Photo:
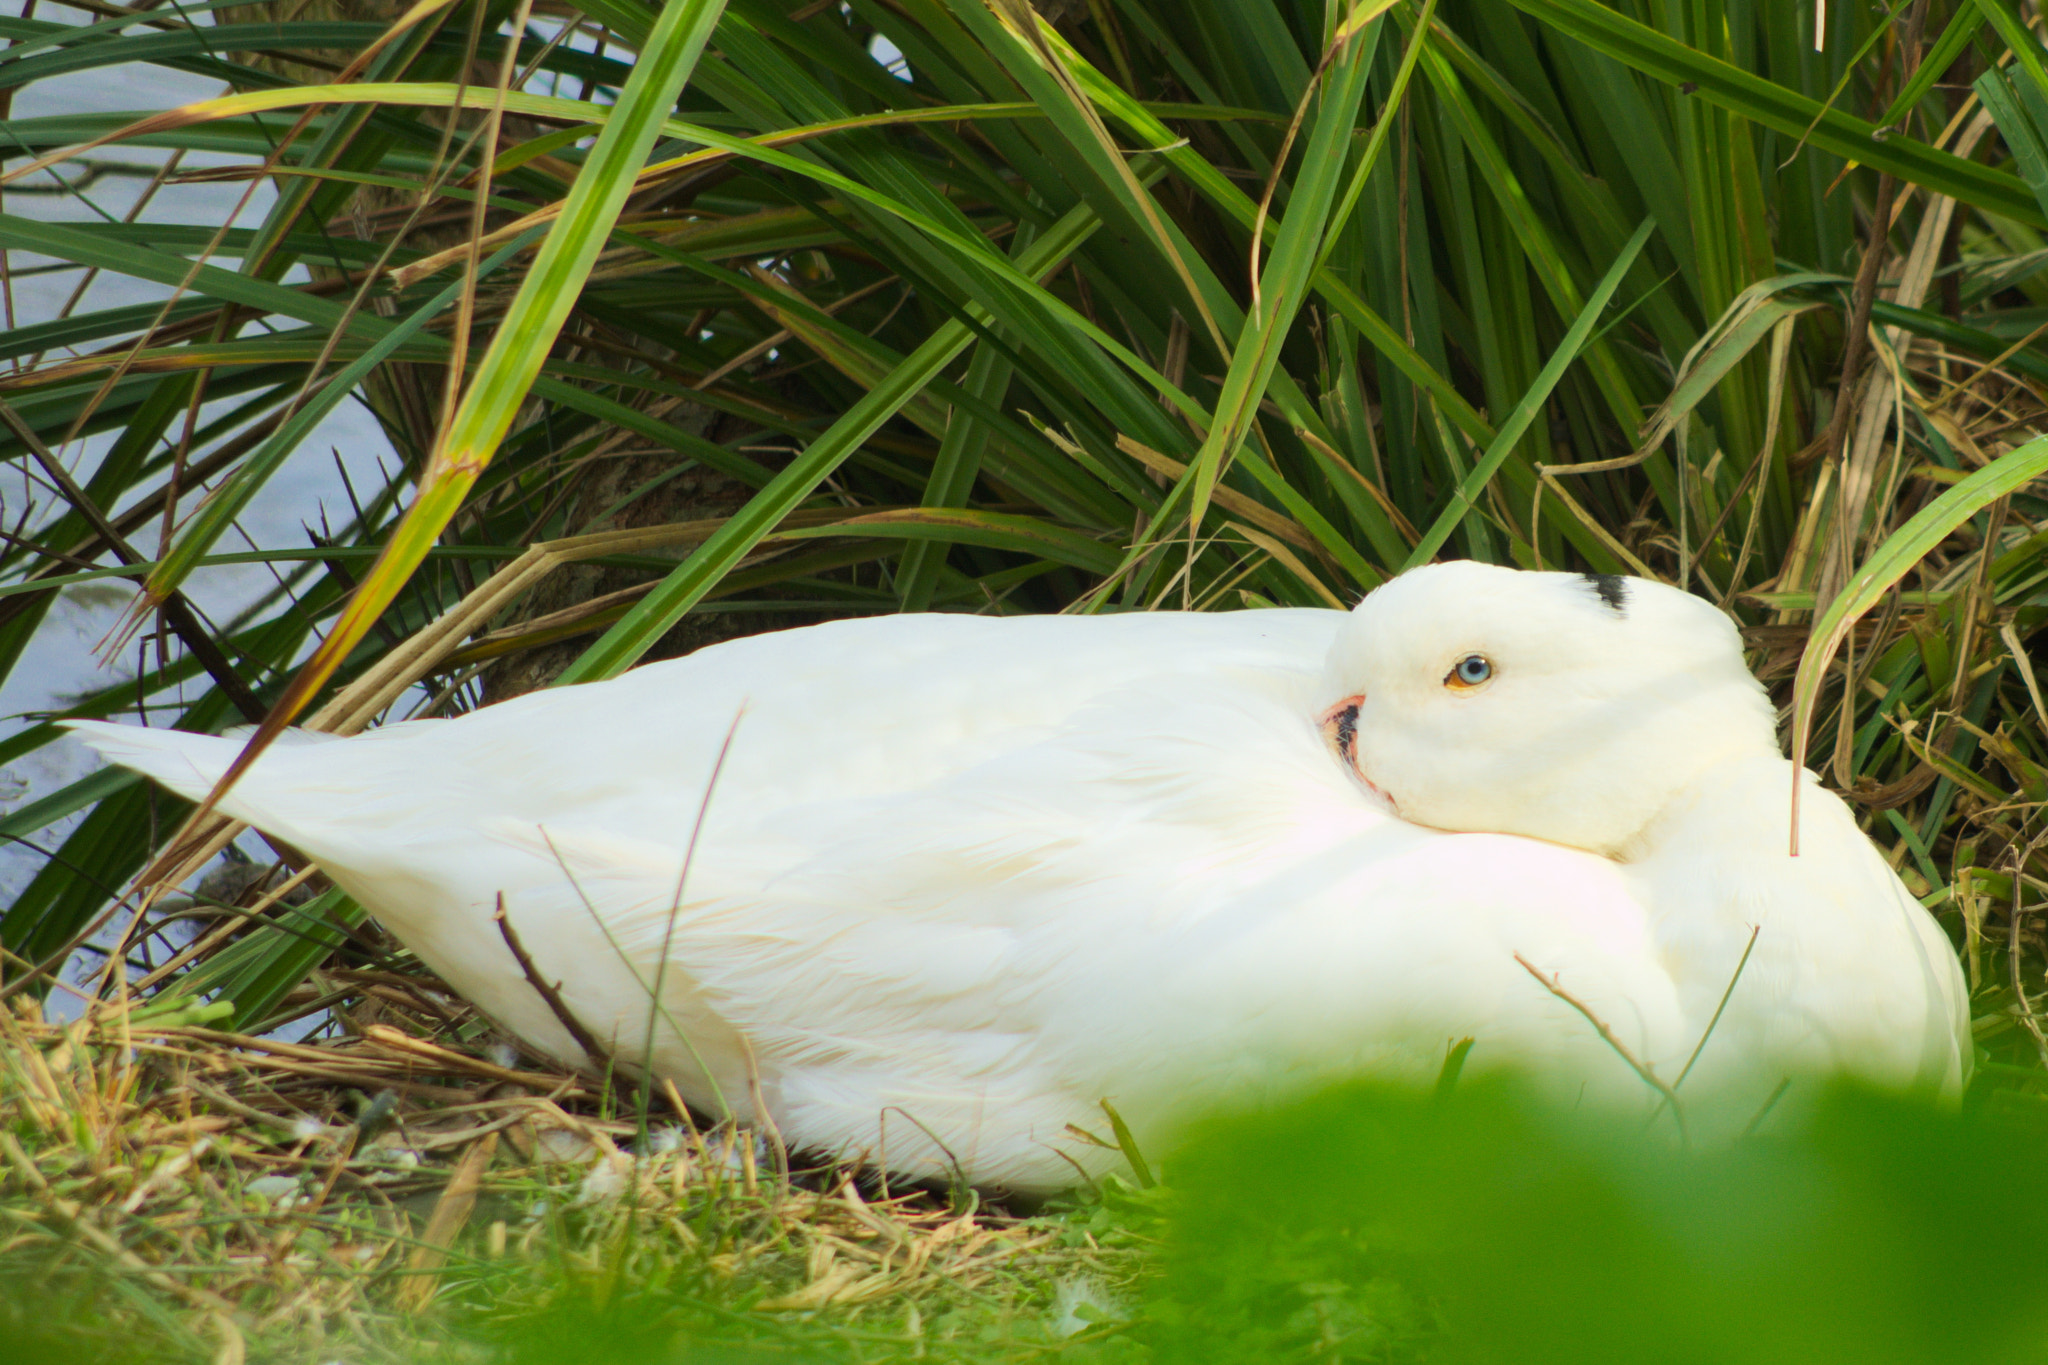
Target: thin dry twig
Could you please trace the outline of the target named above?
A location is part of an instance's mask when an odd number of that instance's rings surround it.
[[[2011,862],[2013,891],[2008,930],[2008,965],[2017,1014],[2031,1037],[2044,1066],[2048,1066],[2048,1038],[2026,992],[2022,969],[2021,936],[2022,921],[2021,900],[2025,883],[2025,864],[2042,840],[2036,839],[2029,842],[2024,851],[2015,846],[2012,851]]]
[[[593,1064],[608,1076],[614,1074],[615,1064],[610,1050],[602,1045],[575,1016],[560,996],[559,983],[549,984],[532,961],[505,911],[504,898],[501,892],[497,898],[493,918],[506,945],[513,955],[526,979]]]
[[[1518,952],[1513,959],[1548,991],[1578,1012],[1595,1028],[1599,1035],[1645,1083],[1658,1092],[1670,1107],[1682,1137],[1686,1136],[1686,1126],[1680,1100],[1675,1087],[1658,1078],[1653,1068],[1639,1060],[1606,1023],[1583,1002],[1561,986],[1555,976],[1547,976]]]

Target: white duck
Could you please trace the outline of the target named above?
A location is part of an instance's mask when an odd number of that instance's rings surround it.
[[[1012,618],[905,616],[849,621],[738,640],[594,685],[531,694],[454,720],[402,723],[347,740],[279,744],[236,785],[221,808],[299,846],[455,988],[532,1046],[572,1064],[584,1053],[522,974],[491,918],[498,900],[571,1014],[628,1065],[648,1059],[649,1000],[658,998],[650,1064],[704,1110],[772,1121],[792,1147],[856,1155],[898,1171],[1028,1189],[1055,1188],[1117,1160],[1067,1129],[1102,1129],[1106,1099],[1152,1144],[1193,1111],[1360,1073],[1431,1080],[1456,1039],[1475,1038],[1471,1066],[1521,1066],[1568,1094],[1656,1101],[1620,1050],[1670,1084],[1698,1049],[1683,1107],[1739,1128],[1791,1077],[1842,1070],[1887,1086],[1954,1093],[1970,1069],[1964,991],[1953,949],[1835,799],[1803,774],[1801,856],[1786,854],[1792,771],[1727,618],[1690,594],[1645,581],[1447,563],[1410,572],[1353,610]],[[74,728],[104,754],[195,798],[239,751],[231,740],[81,721]],[[729,756],[707,797],[714,762],[737,716]]]

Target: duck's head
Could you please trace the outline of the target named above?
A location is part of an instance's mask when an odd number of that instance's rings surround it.
[[[1731,759],[1778,753],[1773,706],[1745,665],[1735,626],[1712,605],[1678,589],[1633,577],[1521,571],[1461,561],[1418,568],[1378,588],[1358,605],[1332,645],[1324,681],[1324,731],[1334,749],[1408,821],[1441,829],[1520,834],[1624,858],[1649,823],[1708,769]]]

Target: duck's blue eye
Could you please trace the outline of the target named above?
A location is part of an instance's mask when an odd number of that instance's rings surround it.
[[[1490,679],[1493,670],[1490,661],[1481,655],[1473,654],[1465,657],[1456,664],[1445,681],[1448,686],[1461,689],[1477,687]]]

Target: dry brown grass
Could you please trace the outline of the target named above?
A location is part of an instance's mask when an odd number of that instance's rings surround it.
[[[1133,1252],[1101,1247],[1080,1217],[1023,1219],[923,1190],[890,1195],[835,1171],[784,1173],[771,1147],[731,1127],[707,1130],[666,1109],[642,1123],[621,1097],[586,1077],[502,1065],[446,1043],[448,1022],[388,1005],[370,1026],[308,1045],[135,1020],[125,1009],[100,1009],[91,1021],[53,1023],[23,998],[0,1021],[0,1335],[98,1359],[209,1360],[510,1359],[573,1320],[587,1345],[622,1323],[636,1341],[681,1333],[696,1341],[793,1345],[838,1356],[1039,1354],[1062,1343],[1052,1328],[1059,1282],[1122,1283],[1137,1271]]]

